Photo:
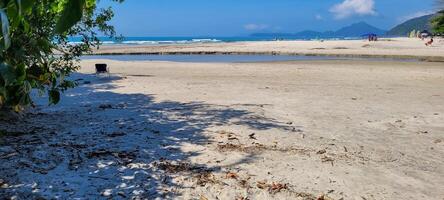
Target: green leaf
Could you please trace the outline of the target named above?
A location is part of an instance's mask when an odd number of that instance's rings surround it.
[[[16,81],[20,83],[24,81],[26,78],[26,69],[24,64],[16,66],[15,75],[17,80]]]
[[[68,0],[68,1],[65,5],[60,18],[59,19],[56,25],[55,32],[58,34],[62,34],[67,31],[78,22],[81,20],[83,13],[83,9],[85,5],[85,0]]]
[[[31,8],[32,8],[32,7],[35,2],[35,0],[21,0],[21,4],[22,12],[27,11]]]
[[[90,8],[96,5],[96,0],[86,0],[86,7],[89,8]]]
[[[28,81],[24,81],[19,90],[20,95],[17,97],[21,100],[19,100],[19,105],[28,105],[30,104],[32,100],[31,101],[30,93],[32,89],[32,88],[29,82]]]
[[[10,66],[5,63],[0,63],[0,74],[5,82],[5,86],[10,85],[10,84],[15,82],[16,80],[15,72],[12,70]]]
[[[49,90],[49,101],[50,105],[53,104],[55,105],[56,104],[60,101],[60,92],[58,90],[52,89],[53,90]]]

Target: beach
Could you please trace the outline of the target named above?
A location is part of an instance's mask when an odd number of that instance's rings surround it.
[[[262,41],[209,43],[181,45],[106,45],[97,50],[93,51],[93,54],[101,54],[105,55],[120,54],[165,54],[169,55],[180,54],[256,54],[279,55],[304,55],[367,57],[415,58],[434,61],[443,61],[444,49],[444,40],[436,38],[433,46],[425,46],[426,41],[415,38],[383,38],[376,42],[370,42],[364,39],[360,40],[331,40],[289,41]]]
[[[210,199],[417,199],[442,200],[444,193],[444,79],[444,62],[360,60],[311,60],[268,62],[223,62],[219,63],[148,61],[121,61],[105,59],[89,59],[80,61],[82,68],[71,78],[79,80],[79,86],[66,92],[58,106],[48,106],[44,97],[38,99],[35,107],[17,122],[0,124],[15,135],[1,137],[0,156],[0,196],[16,196],[20,199],[49,198],[56,196],[62,199],[89,197],[95,199]],[[439,61],[444,59],[444,43],[439,41],[432,47],[427,47],[418,39],[396,38],[385,41],[369,42],[361,40],[345,41],[275,41],[153,46],[141,45],[103,46],[94,54],[245,54],[318,55],[368,57],[408,58]],[[107,63],[111,72],[110,76],[95,76],[95,63]]]

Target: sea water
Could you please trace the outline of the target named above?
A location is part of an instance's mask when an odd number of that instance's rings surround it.
[[[326,56],[314,56],[280,55],[87,55],[80,58],[84,60],[93,59],[105,59],[119,61],[159,61],[182,62],[192,62],[215,63],[227,63],[250,62],[267,62],[290,61],[299,61],[322,60],[354,60],[377,61],[394,61],[413,62],[417,62],[417,59],[406,59],[384,58],[368,58],[348,57]]]
[[[234,42],[251,41],[263,41],[286,40],[321,40],[317,38],[286,37],[286,38],[260,37],[254,37],[250,36],[242,37],[215,37],[203,36],[201,37],[126,37],[119,39],[115,39],[104,37],[98,37],[101,41],[102,45],[172,45],[183,44],[206,43]],[[68,40],[73,44],[81,42],[81,38],[77,37],[72,37]],[[359,39],[361,38],[325,38],[322,40],[344,40]]]

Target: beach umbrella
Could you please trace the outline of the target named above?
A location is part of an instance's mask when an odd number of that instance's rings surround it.
[[[420,36],[423,37],[428,37],[432,35],[429,31],[425,30],[424,30],[420,32]]]

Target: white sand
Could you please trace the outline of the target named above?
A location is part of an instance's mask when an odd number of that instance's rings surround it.
[[[101,198],[124,199],[135,197],[151,199],[232,199],[243,197],[251,199],[314,199],[322,194],[334,199],[415,199],[442,200],[444,194],[444,66],[440,63],[420,63],[341,61],[312,61],[269,63],[220,63],[124,62],[105,60],[82,61],[83,67],[78,77],[92,82],[69,91],[59,106],[46,107],[43,100],[38,102],[39,106],[25,121],[5,128],[16,131],[23,129],[35,132],[19,137],[4,137],[0,150],[0,196],[16,195],[21,199],[58,197],[62,199],[83,198],[94,199]],[[107,62],[113,73],[112,78],[97,78],[88,74],[93,72],[93,63]]]
[[[204,54],[211,53],[231,53],[235,54],[240,53],[286,54],[311,55],[333,55],[337,56],[341,55],[356,56],[393,57],[408,57],[419,58],[444,60],[444,39],[436,38],[433,46],[425,46],[425,41],[415,38],[394,38],[390,39],[382,39],[377,42],[371,42],[364,40],[347,40],[307,41],[275,41],[253,42],[242,42],[224,43],[202,44],[174,45],[121,45],[103,46],[98,50],[93,53],[104,54],[132,54],[155,53],[173,54],[188,53]]]

